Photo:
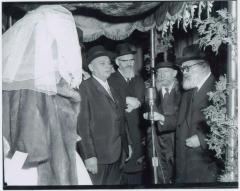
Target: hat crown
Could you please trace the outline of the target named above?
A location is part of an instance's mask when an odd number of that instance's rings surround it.
[[[173,54],[167,54],[167,58],[164,57],[164,53],[160,53],[156,56],[155,61],[156,65],[156,69],[163,68],[168,68],[177,69],[177,67],[175,63],[175,55]]]
[[[183,57],[203,58],[205,55],[203,51],[201,50],[197,44],[193,44],[189,46],[188,46],[183,49],[183,54],[182,52]]]
[[[91,47],[88,51],[86,56],[87,58],[87,62],[88,64],[94,59],[101,56],[106,56],[110,58],[110,56],[106,49],[101,45],[96,45],[98,46]]]
[[[190,45],[184,48],[182,52],[182,57],[177,58],[176,62],[180,67],[184,62],[192,60],[198,60],[205,59],[203,60],[207,59],[206,55],[200,48],[198,44],[193,44],[191,45]]]
[[[137,51],[133,51],[128,43],[121,43],[123,44],[118,44],[116,47],[117,56],[121,56],[129,54],[135,54],[136,52]]]
[[[92,47],[88,50],[87,54],[87,58],[88,57],[93,54],[97,52],[102,52],[106,51],[104,47],[102,45],[99,45]]]

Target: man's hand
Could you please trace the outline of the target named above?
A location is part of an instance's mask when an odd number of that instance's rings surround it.
[[[161,114],[157,112],[154,112],[153,117],[152,119],[155,121],[160,121],[161,124],[163,124],[165,119],[165,117]],[[143,114],[144,119],[148,120],[152,120],[150,119],[150,114],[151,113],[147,112]]]
[[[127,107],[126,112],[131,112],[133,110],[138,108],[139,106],[140,108],[141,103],[140,102],[137,98],[133,97],[126,97],[126,101]]]
[[[198,136],[197,135],[193,135],[193,136],[187,139],[186,140],[186,146],[194,148],[196,148],[200,146],[200,142]]]
[[[125,160],[126,163],[132,156],[133,151],[131,145],[128,145],[129,152],[128,156]]]
[[[97,165],[97,158],[95,157],[91,157],[93,158],[89,158],[85,160],[85,165],[88,171],[92,173],[93,174],[97,174],[98,170]]]

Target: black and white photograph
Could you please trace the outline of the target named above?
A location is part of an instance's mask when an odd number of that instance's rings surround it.
[[[226,1],[174,1],[163,1],[1,1],[2,15],[2,123],[1,173],[3,190],[98,189],[238,189],[238,51],[238,1]]]

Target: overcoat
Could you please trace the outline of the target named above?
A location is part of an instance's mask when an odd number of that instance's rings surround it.
[[[142,140],[144,136],[144,134],[142,126],[142,120],[141,107],[134,110],[129,113],[125,112],[125,116],[127,121],[127,125],[129,130],[129,134],[131,139],[133,151],[133,154],[131,158],[125,165],[125,172],[135,172],[143,170],[143,164],[139,164],[137,161],[140,157],[144,155],[144,147],[142,143]],[[127,83],[123,76],[121,75],[119,71],[117,71],[111,75],[109,79],[109,83],[116,89],[118,93],[121,97],[126,108],[126,98],[127,96],[136,97],[141,103],[141,105],[144,101],[144,92],[145,88],[143,80],[140,76],[136,76]]]
[[[176,182],[181,183],[216,182],[217,172],[218,168],[216,159],[213,153],[209,150],[205,139],[210,130],[207,124],[203,114],[202,109],[206,108],[209,104],[207,92],[214,90],[215,79],[212,74],[205,82],[201,88],[197,91],[196,89],[192,89],[185,92],[182,97],[179,112],[177,123],[176,132]],[[186,139],[194,135],[197,135],[200,142],[200,146],[196,148],[191,148],[186,146]],[[166,118],[166,125],[171,126],[170,124],[174,124],[174,120],[171,118]],[[173,129],[176,126],[172,125]]]

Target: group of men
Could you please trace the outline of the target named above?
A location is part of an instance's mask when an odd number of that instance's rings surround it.
[[[78,119],[78,123],[77,130],[81,140],[78,145],[78,149],[88,171],[94,185],[116,185],[143,184],[143,176],[146,165],[146,158],[152,158],[147,153],[151,155],[152,137],[144,133],[149,131],[149,127],[144,125],[143,118],[147,121],[149,117],[148,111],[143,111],[145,90],[144,80],[134,72],[135,59],[134,55],[136,52],[132,50],[128,43],[117,44],[116,51],[117,55],[114,60],[118,70],[115,71],[111,61],[111,56],[107,50],[101,45],[95,46],[89,49],[87,53],[87,60],[88,68],[91,73],[91,77],[81,83],[79,90],[81,97],[81,109]],[[203,52],[194,44],[183,49],[183,57],[176,59],[177,64],[171,61],[162,61],[156,63],[156,77],[157,97],[155,105],[153,120],[157,121],[154,129],[157,139],[155,140],[156,154],[159,160],[157,169],[158,179],[158,183],[179,183],[216,182],[218,168],[215,157],[208,148],[205,139],[209,130],[201,110],[208,106],[208,99],[207,94],[214,86],[214,78],[211,72],[209,64]],[[180,70],[183,77],[182,83],[178,82],[177,75]]]

